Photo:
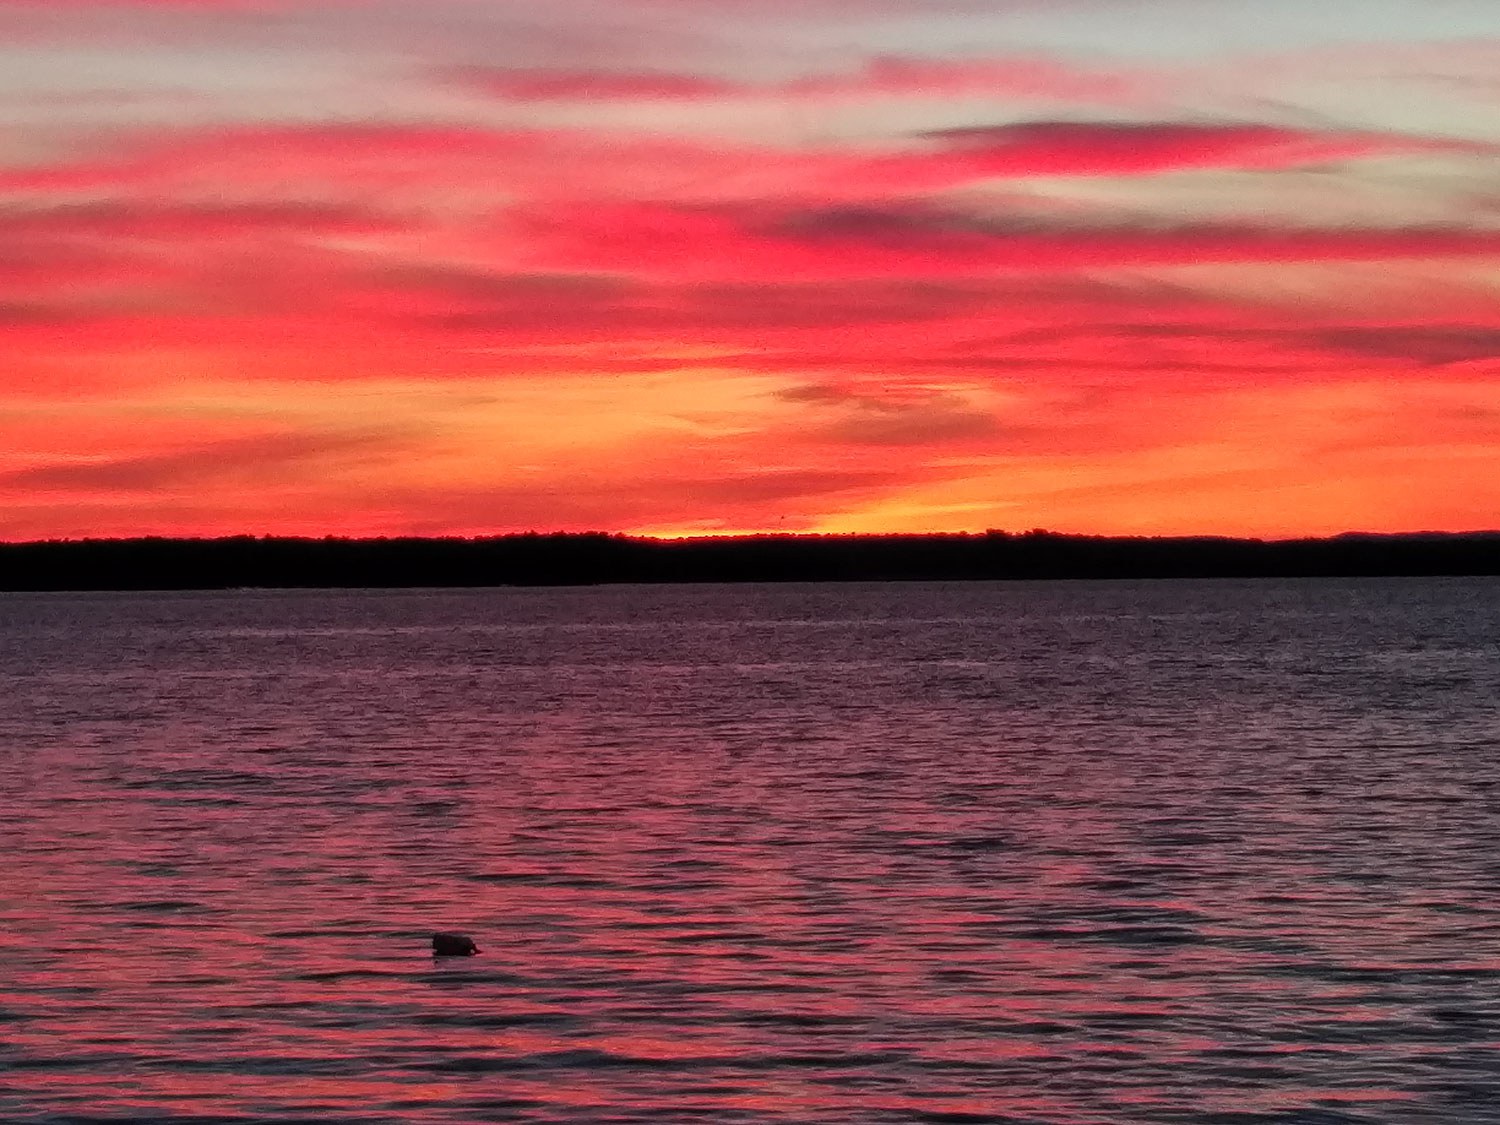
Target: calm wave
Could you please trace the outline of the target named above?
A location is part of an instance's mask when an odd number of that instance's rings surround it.
[[[0,1120],[7,1122],[848,1122],[1207,1123],[1500,1122],[1500,581],[1448,581],[615,588],[457,592],[0,596]],[[426,943],[439,928],[473,935],[481,957],[433,960]]]

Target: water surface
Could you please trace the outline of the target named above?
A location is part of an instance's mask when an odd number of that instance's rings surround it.
[[[0,1119],[9,1122],[567,1122],[1500,1123],[1500,580],[641,587],[541,590],[0,596]],[[482,957],[434,961],[425,948],[434,927],[472,933]]]

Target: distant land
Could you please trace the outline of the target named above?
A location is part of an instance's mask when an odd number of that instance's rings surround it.
[[[434,587],[646,583],[1255,577],[1500,575],[1500,531],[1475,533],[1349,534],[1317,539],[1269,540],[1204,537],[1098,537],[1036,531],[908,535],[775,535],[665,540],[599,533],[521,534],[479,538],[313,538],[271,537],[95,539],[0,543],[0,591]]]

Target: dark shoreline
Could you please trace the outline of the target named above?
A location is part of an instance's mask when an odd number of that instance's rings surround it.
[[[453,587],[725,582],[1311,577],[1500,576],[1500,533],[1347,534],[1329,538],[1268,541],[1209,537],[1133,538],[1068,535],[1037,531],[1018,534],[993,532],[968,534],[826,536],[791,535],[661,540],[595,533],[526,534],[479,538],[309,538],[275,537],[92,539],[0,544],[0,591]]]

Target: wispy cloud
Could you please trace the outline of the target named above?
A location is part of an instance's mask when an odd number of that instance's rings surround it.
[[[718,75],[660,71],[586,70],[466,67],[442,73],[440,77],[499,99],[516,102],[563,102],[759,100],[820,102],[897,96],[933,99],[1006,97],[1097,104],[1131,104],[1159,91],[1160,83],[1144,73],[1092,71],[1055,58],[1019,56],[987,59],[949,59],[892,55],[871,59],[853,70],[756,81]]]
[[[24,489],[37,492],[147,493],[213,486],[262,484],[296,475],[297,471],[353,453],[393,452],[400,444],[389,434],[334,433],[273,433],[213,442],[148,455],[65,460],[0,474],[0,489]]]
[[[906,0],[562,0],[541,6],[479,0],[0,0],[0,534],[103,530],[473,530],[533,526],[700,529],[974,526],[1018,522],[1104,529],[1332,530],[1328,522],[1465,524],[1500,498],[1476,484],[1467,508],[1446,499],[1444,455],[1499,479],[1500,217],[1491,183],[1500,151],[1500,112],[1485,102],[1497,31],[1485,4],[1376,0],[1362,7],[1206,0],[1202,19],[1167,19],[1167,2]],[[1402,500],[1384,517],[1382,480],[1400,475]]]

